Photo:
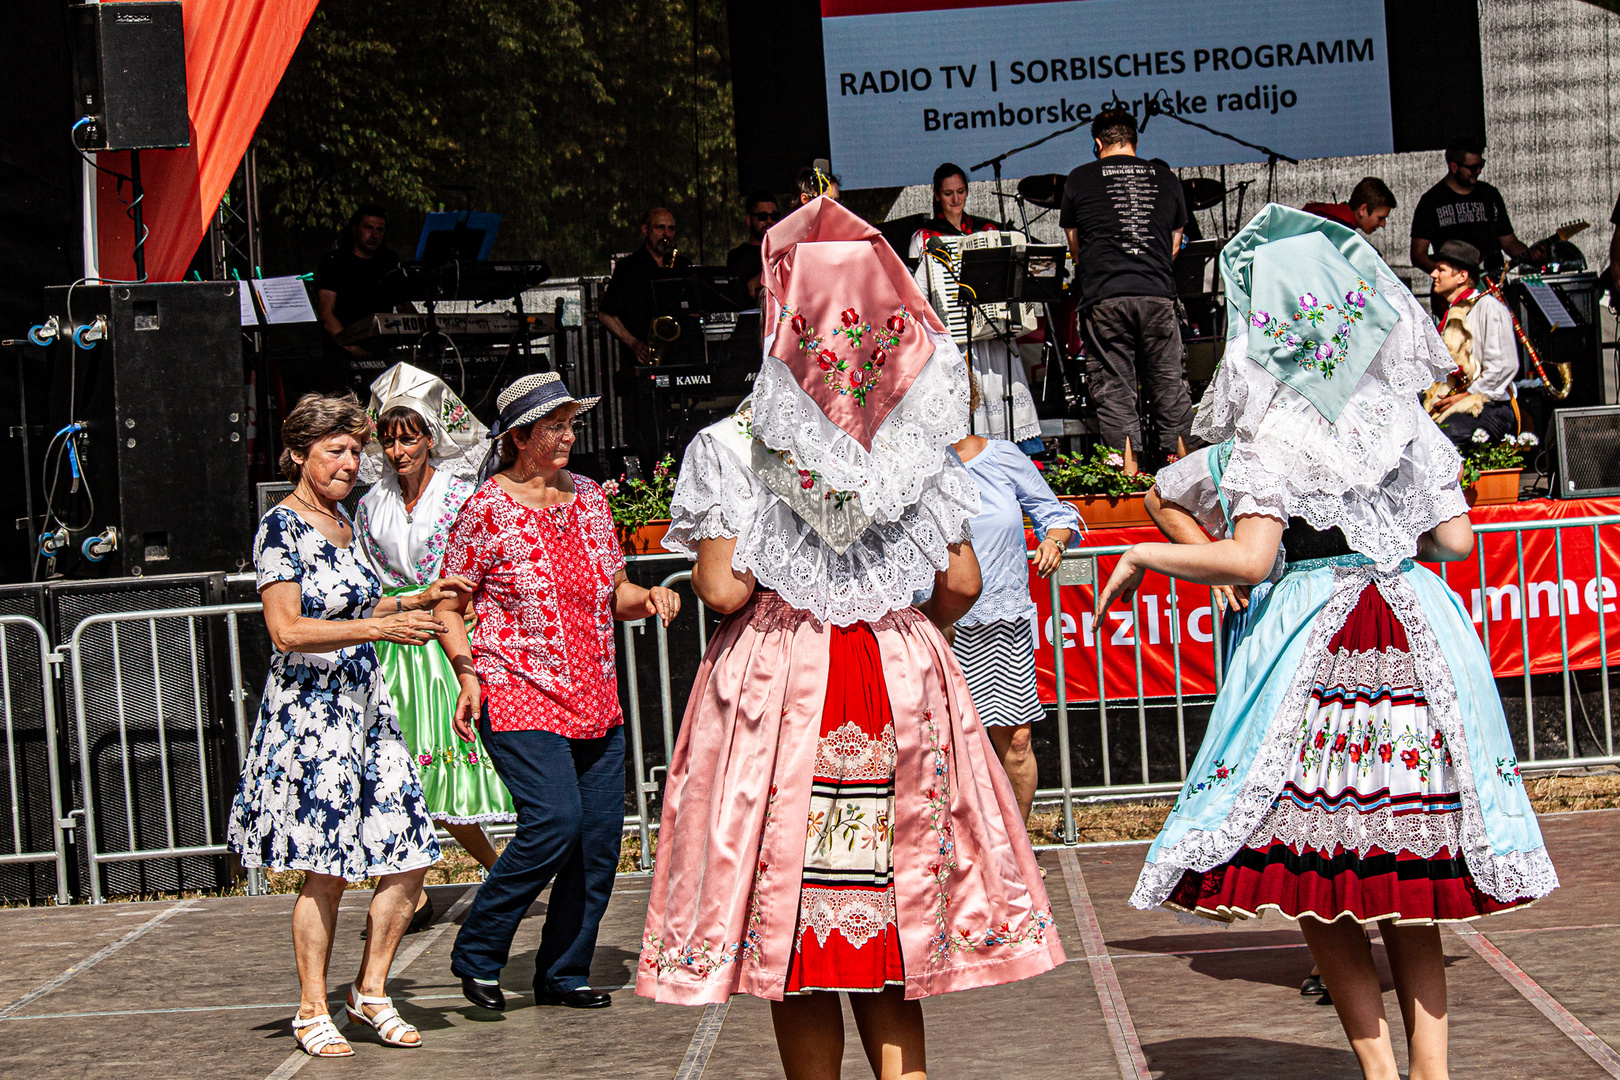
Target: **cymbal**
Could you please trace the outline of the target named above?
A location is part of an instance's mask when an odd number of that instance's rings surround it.
[[[1037,206],[1048,209],[1060,209],[1066,177],[1060,174],[1036,174],[1021,179],[1017,185],[1017,191],[1025,200]]]
[[[1181,180],[1185,198],[1189,210],[1196,211],[1210,208],[1220,204],[1226,196],[1226,188],[1217,180],[1206,177],[1196,177]]]

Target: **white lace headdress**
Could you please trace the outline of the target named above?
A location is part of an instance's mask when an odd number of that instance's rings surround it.
[[[376,436],[377,423],[385,413],[399,405],[409,408],[421,417],[434,444],[430,459],[435,470],[476,479],[487,448],[487,430],[443,380],[407,363],[398,363],[385,371],[370,385],[371,394],[367,412],[372,428],[360,469],[360,479],[369,484],[375,484],[389,469]]]
[[[691,553],[700,538],[738,537],[733,563],[794,605],[841,626],[909,605],[913,590],[928,586],[980,508],[976,486],[949,446],[967,434],[968,379],[964,359],[902,263],[875,228],[824,196],[797,211],[772,229],[764,241],[764,354],[749,408],[701,433],[685,453],[665,547]]]
[[[1197,410],[1192,435],[1209,444],[1233,439],[1233,451],[1220,483],[1233,519],[1249,514],[1302,519],[1318,530],[1341,528],[1351,548],[1388,570],[1416,554],[1417,538],[1440,522],[1468,511],[1459,483],[1460,455],[1419,404],[1418,394],[1451,369],[1453,363],[1424,308],[1363,239],[1342,225],[1272,204],[1222,251],[1222,273],[1231,303],[1225,354]],[[1340,285],[1320,307],[1333,308],[1340,296],[1376,294],[1396,318],[1372,354],[1337,372],[1305,369],[1302,376],[1282,367],[1294,355],[1315,359],[1319,346],[1292,328],[1310,325],[1303,296],[1295,311],[1263,311],[1252,297],[1299,293],[1289,275],[1301,271],[1287,261],[1252,258],[1265,245],[1318,232],[1346,256]],[[1328,336],[1356,322],[1330,310],[1320,337],[1331,352]],[[1355,379],[1347,396],[1342,380]]]

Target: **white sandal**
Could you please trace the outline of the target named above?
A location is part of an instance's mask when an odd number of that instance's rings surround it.
[[[300,1019],[296,1014],[292,1021],[292,1030],[301,1047],[312,1057],[340,1058],[354,1056],[353,1050],[326,1013],[307,1019]],[[342,1053],[325,1053],[324,1048],[339,1043],[344,1047]]]
[[[351,984],[346,1005],[348,1015],[353,1019],[365,1024],[373,1029],[384,1044],[404,1048],[416,1048],[422,1046],[420,1038],[415,1042],[401,1042],[401,1036],[418,1031],[416,1027],[403,1020],[398,1012],[392,1005],[390,996],[371,997],[361,994],[356,986]],[[374,1015],[367,1015],[364,1010],[365,1005],[380,1005],[384,1007]]]

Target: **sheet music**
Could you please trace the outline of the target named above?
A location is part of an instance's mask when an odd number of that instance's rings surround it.
[[[1567,311],[1552,287],[1546,284],[1541,278],[1532,276],[1523,279],[1524,287],[1553,329],[1575,327],[1579,322]]]
[[[310,301],[304,283],[298,275],[272,278],[254,279],[253,285],[265,313],[265,321],[272,325],[318,321]]]
[[[247,283],[239,281],[237,291],[240,307],[240,325],[257,327],[259,323],[257,312],[252,299],[252,295]]]

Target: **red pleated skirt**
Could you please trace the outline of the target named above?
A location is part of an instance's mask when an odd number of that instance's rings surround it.
[[[830,629],[828,681],[812,786],[797,930],[784,990],[788,995],[816,990],[875,991],[904,982],[896,917],[891,861],[896,751],[894,724],[876,639],[864,623]]]

